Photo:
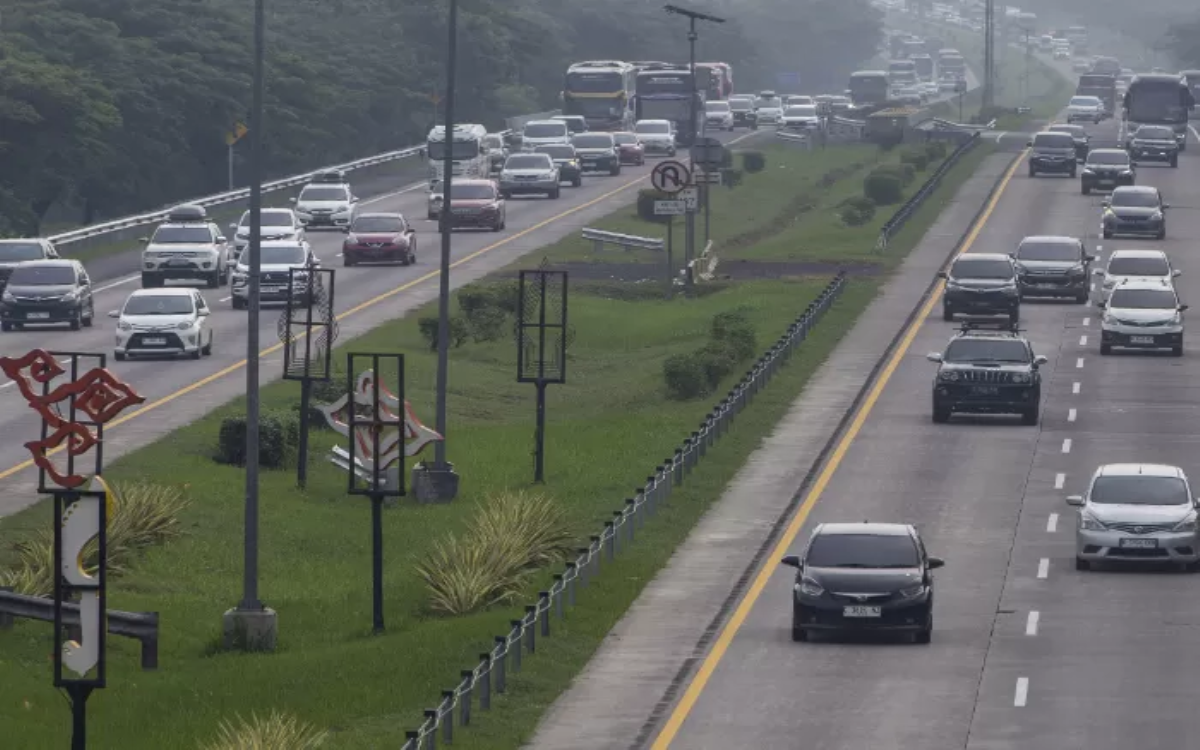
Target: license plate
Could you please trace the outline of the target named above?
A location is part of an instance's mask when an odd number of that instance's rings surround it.
[[[165,338],[161,337],[143,337],[143,344],[151,346],[165,346],[167,342]]]
[[[844,617],[861,618],[877,618],[881,617],[881,608],[878,606],[845,606],[843,613]]]
[[[1150,345],[1154,343],[1154,337],[1150,336],[1132,336],[1130,341],[1134,344]]]
[[[28,312],[27,315],[27,319],[47,319],[51,316],[49,312]]]
[[[185,259],[181,258],[172,258],[167,261],[167,266],[185,266],[189,265],[189,261]]]
[[[973,386],[971,392],[976,395],[997,395],[999,391],[998,387],[994,386]]]
[[[284,285],[263,285],[261,288],[261,292],[266,293],[279,293],[284,289]]]
[[[1123,548],[1150,549],[1158,547],[1158,540],[1154,539],[1130,538],[1121,538],[1118,545]]]

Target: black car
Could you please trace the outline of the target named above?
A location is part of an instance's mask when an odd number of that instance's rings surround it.
[[[9,276],[18,265],[25,262],[37,260],[57,259],[59,256],[52,242],[43,238],[29,238],[25,239],[0,239],[0,292],[2,292]]]
[[[1135,165],[1140,162],[1156,162],[1169,164],[1173,168],[1178,168],[1179,150],[1179,143],[1172,128],[1166,126],[1152,125],[1141,125],[1128,140],[1126,146],[1131,162]]]
[[[1102,235],[1106,240],[1117,235],[1130,235],[1147,236],[1162,240],[1166,238],[1165,210],[1169,208],[1158,189],[1150,186],[1124,186],[1114,189],[1111,195],[1103,202]]]
[[[1019,414],[1024,425],[1038,425],[1040,413],[1041,378],[1039,369],[1048,359],[1034,354],[1031,344],[1015,330],[982,330],[979,324],[965,324],[961,332],[953,338],[942,353],[929,353],[926,358],[939,364],[932,388],[932,422],[945,424],[954,413],[999,414]]]
[[[956,314],[987,316],[1005,315],[1015,324],[1020,317],[1020,297],[1015,263],[1009,255],[991,253],[968,253],[958,257],[947,272],[939,273],[939,277],[947,280],[943,297],[943,319],[951,322]]]
[[[20,264],[12,271],[0,300],[0,329],[7,332],[33,324],[68,324],[71,330],[92,326],[95,314],[91,281],[80,261],[69,259],[31,260]]]
[[[1045,173],[1066,174],[1073,178],[1077,174],[1076,147],[1074,138],[1069,133],[1043,131],[1038,133],[1027,144],[1031,150],[1028,159],[1028,169],[1030,178]]]
[[[1048,126],[1047,131],[1052,132],[1059,132],[1068,134],[1073,138],[1075,146],[1076,161],[1081,163],[1085,161],[1090,149],[1090,137],[1086,131],[1086,129],[1079,125],[1069,124],[1059,124]]]
[[[1023,239],[1012,256],[1017,265],[1019,293],[1024,297],[1068,297],[1080,304],[1085,304],[1089,300],[1090,284],[1090,265],[1096,257],[1089,254],[1080,239],[1066,236],[1031,236]]]
[[[621,164],[619,152],[615,141],[611,133],[580,133],[572,137],[571,144],[575,149],[578,155],[581,169],[585,171],[604,171],[614,176],[621,174]]]
[[[934,583],[931,571],[943,566],[945,561],[927,555],[923,541],[915,528],[907,523],[823,523],[816,527],[802,556],[789,555],[781,560],[781,564],[796,568],[793,601],[792,640],[806,642],[812,632],[874,632],[910,634],[916,643],[930,644],[933,624]]]
[[[758,129],[757,115],[754,109],[754,100],[752,96],[745,98],[731,98],[729,102],[733,115],[735,128],[744,127],[754,130]]]
[[[1090,152],[1080,175],[1082,195],[1088,195],[1092,190],[1103,189],[1113,189],[1120,186],[1136,184],[1136,169],[1127,152],[1122,149],[1095,149]]]
[[[566,144],[553,144],[535,147],[534,152],[548,154],[559,168],[560,172],[560,181],[569,183],[574,187],[580,187],[582,183],[582,171],[579,158],[574,146]]]

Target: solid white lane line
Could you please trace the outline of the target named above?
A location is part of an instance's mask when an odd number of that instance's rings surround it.
[[[1057,490],[1062,490],[1065,484],[1065,473],[1056,473],[1054,487]]]
[[[1013,707],[1025,707],[1027,702],[1028,695],[1029,681],[1027,677],[1019,677],[1016,682]]]
[[[228,296],[219,300],[221,302],[225,302],[229,301],[232,297],[233,296]]]
[[[1072,394],[1079,394],[1081,387],[1081,383],[1077,381],[1073,382],[1072,389]]]
[[[1095,291],[1095,286],[1094,282],[1092,283],[1090,283],[1089,286],[1090,291]]]
[[[1077,358],[1076,364],[1076,368],[1078,369],[1082,369],[1084,365],[1084,358],[1080,357],[1081,358]]]
[[[1079,344],[1082,347],[1086,346],[1088,341],[1088,336],[1086,335],[1081,335],[1080,339]]]
[[[1056,533],[1057,529],[1058,521],[1059,516],[1058,513],[1051,513],[1048,518],[1047,525],[1047,533]]]
[[[1036,636],[1040,617],[1039,612],[1035,610],[1028,613],[1025,633],[1028,636]]]
[[[1071,408],[1068,413],[1068,422],[1075,422],[1077,418],[1077,409]]]
[[[1044,579],[1048,578],[1049,558],[1041,558],[1038,565],[1037,576],[1038,579]]]
[[[1085,317],[1082,321],[1082,325],[1085,327],[1089,327],[1090,325],[1090,319],[1089,317]]]
[[[1066,454],[1070,453],[1072,446],[1072,442],[1073,442],[1071,438],[1064,438],[1062,445],[1062,453]]]
[[[94,288],[92,293],[102,292],[127,284],[140,279],[140,274],[131,276]]]

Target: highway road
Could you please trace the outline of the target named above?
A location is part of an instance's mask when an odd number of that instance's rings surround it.
[[[1045,355],[1042,423],[1037,427],[960,417],[947,426],[930,423],[930,390],[935,368],[924,354],[942,350],[954,330],[931,301],[907,335],[860,414],[801,508],[782,544],[798,554],[814,524],[827,521],[888,521],[916,523],[931,554],[947,559],[937,578],[934,633],[931,646],[881,641],[792,643],[790,636],[793,571],[771,560],[724,627],[659,733],[654,748],[803,748],[807,750],[1065,750],[1110,750],[1194,747],[1195,678],[1200,660],[1191,650],[1200,620],[1200,602],[1191,600],[1189,574],[1154,570],[1073,570],[1075,511],[1064,504],[1067,494],[1081,494],[1098,464],[1121,461],[1174,463],[1200,478],[1200,351],[1189,349],[1182,359],[1151,355],[1098,355],[1099,310],[1069,303],[1029,302],[1021,320],[1038,352]],[[1193,139],[1178,169],[1141,166],[1138,182],[1160,187],[1170,204],[1167,240],[1098,240],[1101,196],[1083,197],[1077,180],[1054,176],[1029,179],[1022,159],[969,241],[968,252],[1010,252],[1026,234],[1080,235],[1105,260],[1114,248],[1162,247],[1184,272],[1177,284],[1184,302],[1200,300],[1200,266],[1192,250],[1200,231],[1200,151]],[[1099,138],[1116,138],[1116,122],[1093,128]]]

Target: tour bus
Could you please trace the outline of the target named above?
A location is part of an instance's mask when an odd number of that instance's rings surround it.
[[[889,85],[888,72],[878,70],[864,70],[852,73],[849,80],[848,94],[853,104],[858,107],[885,103],[888,99]]]
[[[1185,81],[1191,90],[1195,100],[1200,100],[1200,70],[1184,70],[1179,74]]]
[[[436,219],[440,212],[442,197],[442,181],[444,177],[444,160],[449,150],[452,161],[452,178],[487,178],[490,173],[490,150],[485,140],[489,131],[481,124],[459,124],[454,127],[449,145],[444,124],[436,126],[427,135],[426,150],[429,164],[428,209],[427,214],[430,219]]]
[[[702,117],[707,94],[703,89],[695,90],[691,70],[685,65],[648,67],[636,73],[636,90],[634,102],[636,120],[669,120],[675,124],[677,145],[690,146],[699,131],[698,123],[692,120],[693,116]]]
[[[629,130],[633,121],[632,101],[635,91],[635,69],[632,64],[620,61],[584,61],[570,65],[566,73],[563,94],[563,115],[582,116],[591,130]]]
[[[712,62],[708,63],[696,63],[695,67],[702,88],[706,88],[708,100],[726,100],[732,93],[731,69],[727,64]],[[703,86],[706,82],[708,86]]]
[[[926,54],[914,55],[911,59],[914,64],[918,78],[922,81],[932,81],[934,77],[934,62],[932,57]]]
[[[1111,116],[1115,113],[1115,109],[1117,93],[1116,79],[1115,75],[1107,75],[1090,73],[1080,75],[1075,95],[1084,96],[1097,96],[1104,102],[1106,113]]]
[[[1127,132],[1135,132],[1138,125],[1149,124],[1170,126],[1174,131],[1181,151],[1185,149],[1189,124],[1189,113],[1195,102],[1192,90],[1182,76],[1167,74],[1139,74],[1132,79],[1124,96],[1123,101]]]
[[[916,67],[912,60],[891,60],[888,65],[888,75],[889,81],[892,86],[906,86],[918,83]]]
[[[965,60],[959,52],[953,48],[946,48],[939,50],[937,60],[937,71],[939,78],[951,74],[957,77],[964,77],[966,72],[966,65]]]

